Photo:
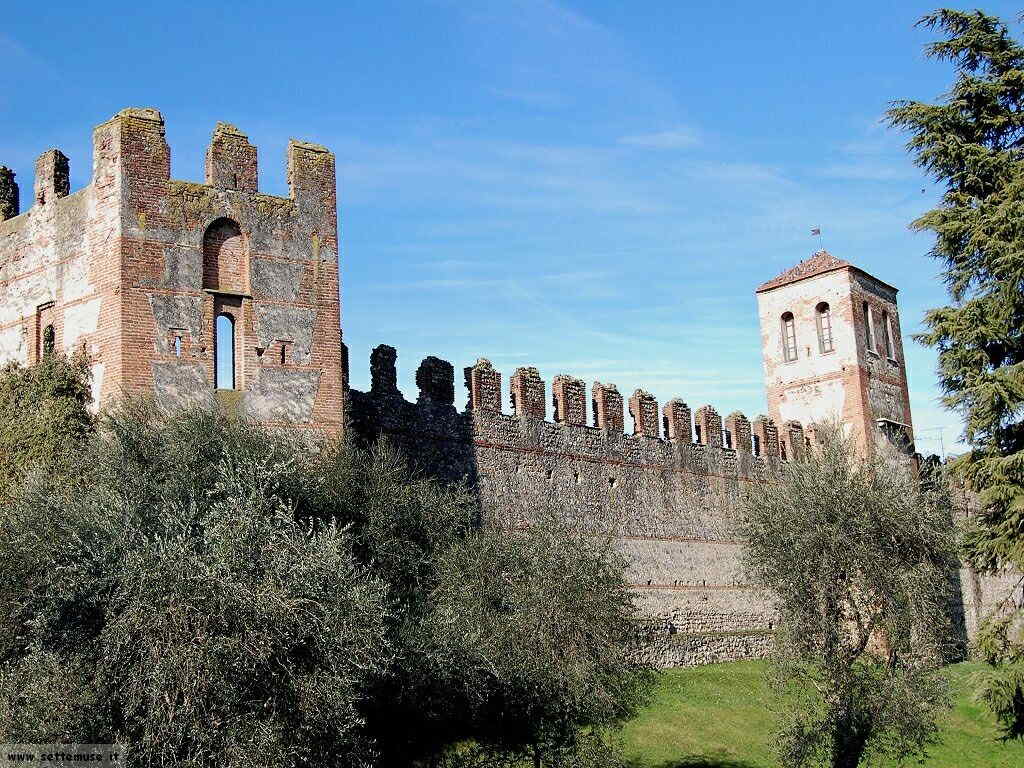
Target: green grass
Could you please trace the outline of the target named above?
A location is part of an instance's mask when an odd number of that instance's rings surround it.
[[[771,699],[764,681],[765,662],[727,663],[696,668],[667,670],[661,675],[653,704],[625,728],[626,754],[637,768],[778,768],[769,746],[774,722],[770,709]],[[973,701],[974,679],[982,670],[982,664],[968,663],[948,667],[955,702],[952,710],[942,720],[941,742],[931,747],[921,765],[937,768],[1021,768],[1024,764],[1024,744],[1000,742],[993,718],[982,705]]]

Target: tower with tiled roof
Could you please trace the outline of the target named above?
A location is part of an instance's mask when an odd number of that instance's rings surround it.
[[[905,448],[914,443],[906,373],[896,296],[897,289],[856,267],[822,250],[757,288],[765,378],[770,416],[778,426],[780,435],[800,434],[784,428],[788,422],[801,422],[806,441],[813,441],[814,425],[833,420],[839,421],[861,446],[870,446],[879,434]],[[783,446],[792,455],[795,446]]]

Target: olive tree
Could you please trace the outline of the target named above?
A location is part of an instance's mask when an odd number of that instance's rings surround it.
[[[274,430],[203,407],[169,414],[143,401],[130,401],[103,415],[97,433],[82,445],[66,469],[34,473],[0,508],[0,742],[124,742],[129,764],[394,766],[515,763],[527,756],[537,764],[602,766],[618,760],[605,735],[642,703],[652,673],[644,661],[623,564],[606,543],[543,515],[525,531],[482,525],[478,498],[466,487],[441,484],[409,469],[408,462],[384,443],[364,452],[340,441]]]
[[[130,765],[282,765],[326,761],[358,766],[371,763],[361,708],[369,679],[387,669],[391,653],[384,623],[390,609],[384,585],[355,558],[351,534],[335,521],[299,516],[289,486],[301,481],[300,440],[243,423],[230,424],[214,412],[196,411],[169,418],[140,405],[114,414],[66,475],[37,474],[4,506],[0,520],[0,591],[8,598],[0,608],[0,741],[124,743]]]
[[[887,754],[900,759],[923,750],[936,737],[936,717],[948,703],[940,666],[953,638],[949,616],[955,543],[950,512],[941,495],[942,482],[923,488],[908,460],[876,448],[865,457],[834,426],[803,460],[786,463],[764,483],[750,491],[743,502],[745,566],[754,581],[763,585],[773,598],[779,621],[772,674],[782,713],[778,749],[784,765],[826,765],[835,768],[852,768],[869,756]]]

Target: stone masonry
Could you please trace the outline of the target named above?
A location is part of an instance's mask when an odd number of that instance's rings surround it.
[[[633,435],[623,432],[623,400],[614,384],[593,384],[594,424],[587,424],[584,382],[564,375],[553,380],[554,422],[545,421],[545,384],[535,368],[519,367],[510,378],[512,413],[502,412],[501,376],[485,358],[464,370],[469,404],[462,413],[453,405],[454,367],[436,358],[427,358],[417,370],[418,402],[407,402],[395,387],[397,356],[393,347],[379,346],[371,354],[371,391],[349,391],[350,430],[357,441],[369,443],[385,436],[426,471],[445,480],[466,482],[479,493],[486,523],[511,528],[527,524],[540,506],[554,506],[562,515],[612,539],[630,563],[628,576],[636,591],[638,604],[667,642],[660,645],[659,661],[665,665],[692,664],[763,655],[770,647],[775,616],[760,589],[745,580],[740,567],[740,547],[734,531],[736,498],[744,485],[764,481],[768,467],[780,459],[747,449],[723,448],[721,419],[710,405],[698,410],[718,435],[705,434],[705,443],[693,443],[689,409],[678,399],[666,404],[667,436],[659,436],[657,401],[640,389],[629,400],[636,423]],[[730,424],[747,424],[742,414],[733,413]]]

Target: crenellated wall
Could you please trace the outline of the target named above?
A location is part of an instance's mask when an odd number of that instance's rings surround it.
[[[83,352],[92,364],[94,399],[98,404],[125,393],[152,393],[162,404],[177,405],[218,397],[262,422],[339,432],[344,422],[345,354],[341,344],[335,158],[325,147],[293,140],[287,145],[288,198],[261,194],[257,187],[257,150],[235,126],[217,122],[207,153],[205,183],[172,180],[163,118],[156,109],[124,109],[93,131],[93,176],[88,186],[69,195],[69,159],[56,149],[43,153],[36,162],[33,205],[19,214],[17,185],[10,169],[0,167],[0,361],[34,362],[50,348]],[[216,348],[227,344],[233,375],[217,382]],[[219,316],[231,319],[223,332],[218,331]]]
[[[769,648],[774,616],[760,590],[746,582],[740,567],[740,547],[734,532],[736,498],[744,484],[763,481],[767,463],[778,461],[778,438],[757,444],[776,448],[773,456],[754,450],[750,422],[736,411],[726,419],[727,448],[723,444],[723,423],[717,411],[708,404],[696,410],[696,431],[687,405],[678,399],[667,402],[660,420],[657,400],[641,389],[627,399],[634,422],[633,434],[624,434],[624,400],[614,385],[595,382],[591,390],[592,424],[586,423],[586,386],[570,376],[556,376],[552,385],[553,421],[546,421],[547,386],[535,368],[519,367],[510,377],[511,414],[502,411],[502,375],[484,358],[463,370],[469,403],[463,412],[455,408],[454,366],[429,356],[415,372],[419,393],[416,403],[407,402],[397,388],[396,350],[381,345],[372,351],[370,392],[349,391],[349,423],[356,438],[368,442],[384,434],[426,470],[447,480],[465,480],[479,493],[487,523],[513,527],[526,523],[537,508],[553,508],[595,531],[611,535],[630,563],[628,574],[641,607],[667,639],[659,661],[670,666],[763,655]],[[773,428],[761,418],[762,433]]]
[[[705,404],[693,411],[680,398],[667,401],[659,414],[656,398],[638,389],[626,401],[634,423],[632,434],[624,434],[624,402],[615,385],[595,382],[591,389],[592,420],[587,423],[585,382],[562,374],[552,380],[552,421],[546,420],[547,385],[535,367],[518,367],[509,378],[511,414],[502,411],[502,376],[486,358],[463,369],[468,401],[463,412],[455,407],[454,366],[433,356],[425,359],[415,372],[419,393],[416,403],[407,402],[397,388],[397,350],[382,344],[371,353],[371,391],[349,391],[349,419],[353,436],[366,444],[384,435],[427,472],[448,480],[467,482],[479,495],[486,524],[512,528],[527,524],[537,509],[549,509],[611,539],[630,564],[627,573],[640,608],[662,641],[654,643],[660,664],[675,666],[763,656],[770,651],[775,618],[767,594],[747,580],[741,568],[742,553],[735,529],[737,499],[745,485],[767,481],[768,469],[782,460],[800,460],[815,434],[793,419],[780,427],[763,415],[751,422],[737,410],[722,418],[714,407]],[[1021,603],[1019,575],[981,576],[964,567],[951,577],[951,612],[962,644],[975,635],[980,619],[1009,599]],[[956,503],[961,514],[971,514],[969,496],[961,492]]]

